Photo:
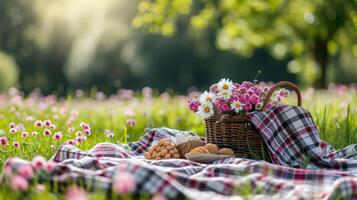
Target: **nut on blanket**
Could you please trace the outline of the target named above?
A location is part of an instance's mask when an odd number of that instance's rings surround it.
[[[180,158],[179,152],[175,145],[170,139],[166,138],[165,138],[163,139],[162,139],[156,144],[150,147],[148,151],[144,153],[145,158],[148,159],[156,160],[169,159],[173,158],[174,159]]]

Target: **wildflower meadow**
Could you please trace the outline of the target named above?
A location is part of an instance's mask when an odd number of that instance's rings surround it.
[[[41,168],[49,172],[55,163],[47,162],[54,154],[60,145],[66,143],[73,145],[85,150],[100,142],[123,143],[138,140],[145,132],[146,128],[157,127],[168,127],[183,130],[190,130],[204,137],[205,131],[204,122],[202,118],[194,114],[188,107],[188,102],[199,94],[194,92],[185,96],[167,93],[159,93],[147,87],[139,91],[121,89],[115,94],[108,96],[101,92],[95,91],[88,94],[79,90],[65,97],[59,97],[55,95],[43,96],[39,91],[35,91],[25,97],[20,90],[12,88],[6,93],[0,94],[0,166],[3,170],[6,159],[16,157],[32,161],[34,168]],[[326,90],[316,90],[312,88],[302,90],[303,102],[302,106],[310,111],[320,131],[321,138],[330,143],[337,149],[357,142],[357,88],[354,84],[349,86],[341,85],[332,85]],[[109,195],[96,191],[88,192],[80,187],[72,186],[65,192],[59,190],[54,183],[36,183],[36,177],[30,185],[25,178],[33,175],[33,168],[21,170],[22,176],[13,177],[10,183],[1,183],[0,192],[0,199],[25,199],[29,198],[44,199],[104,199]],[[130,193],[135,190],[135,182],[129,174],[123,173],[120,178],[121,181],[114,181],[114,187],[111,195],[116,195],[131,199]],[[296,104],[293,93],[284,102],[291,104]],[[2,176],[11,173],[5,166]],[[158,194],[154,199],[166,199]],[[141,195],[135,198],[144,198],[146,194]]]

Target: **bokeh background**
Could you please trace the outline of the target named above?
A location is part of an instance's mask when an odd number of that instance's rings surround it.
[[[230,78],[237,82],[254,79],[259,69],[262,73],[258,79],[262,81],[271,81],[288,80],[299,83],[302,88],[310,86],[322,88],[333,82],[348,84],[357,82],[357,0],[293,0],[252,0],[248,1],[234,0],[158,0],[154,1],[120,0],[0,0],[0,90],[6,90],[13,85],[28,93],[38,87],[46,94],[52,93],[63,96],[80,88],[86,91],[100,90],[108,94],[116,92],[119,88],[141,89],[147,85],[160,91],[168,90],[184,93],[195,88],[202,89],[224,77]]]

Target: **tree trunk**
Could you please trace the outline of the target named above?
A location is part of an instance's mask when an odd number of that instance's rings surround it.
[[[313,50],[313,56],[320,69],[320,76],[319,78],[315,80],[315,87],[319,88],[323,88],[323,89],[327,88],[327,71],[328,57],[327,40],[326,40],[319,38],[315,38]]]

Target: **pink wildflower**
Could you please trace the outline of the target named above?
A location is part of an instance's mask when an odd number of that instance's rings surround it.
[[[50,130],[49,129],[45,129],[43,132],[44,136],[48,136],[52,134]]]
[[[51,173],[54,169],[56,167],[57,163],[53,161],[49,161],[49,163],[48,161],[45,167],[45,170],[49,173]]]
[[[33,170],[31,166],[29,165],[22,165],[24,166],[20,166],[18,170],[18,174],[22,177],[27,178],[25,179],[30,179],[33,175]]]
[[[249,93],[245,93],[243,97],[243,99],[244,103],[248,103],[250,101],[251,97]]]
[[[91,134],[91,130],[89,129],[88,129],[84,131],[86,135],[90,135]]]
[[[34,118],[33,116],[27,116],[26,119],[26,121],[31,122],[35,119]]]
[[[210,88],[210,92],[215,93],[217,92],[217,84],[213,84]]]
[[[20,146],[19,142],[15,141],[14,140],[13,145],[15,148],[19,148]]]
[[[39,192],[43,192],[45,190],[45,186],[41,184],[39,184],[36,186],[36,190]]]
[[[67,190],[66,195],[66,200],[87,200],[88,198],[87,199],[87,194],[84,190],[84,189],[77,187],[73,186],[75,187],[71,187]]]
[[[119,174],[114,178],[113,187],[114,191],[118,194],[124,195],[132,193],[136,190],[136,182],[134,178],[130,173],[124,172],[119,172]]]
[[[196,113],[197,112],[200,105],[199,101],[196,99],[193,100],[188,102],[190,110]]]
[[[7,145],[7,141],[8,142],[6,137],[0,137],[0,145]]]
[[[31,133],[33,136],[38,135],[38,132],[34,131]]]
[[[10,131],[10,133],[16,133],[17,132],[16,128],[11,128]]]
[[[133,117],[135,114],[133,110],[131,109],[126,109],[124,112],[124,116],[129,117]]]
[[[53,138],[56,140],[61,140],[62,137],[62,133],[60,132],[58,132],[54,134]]]
[[[52,124],[53,123],[49,120],[45,120],[44,123],[45,126],[50,127]]]
[[[43,125],[42,121],[38,120],[35,122],[35,126],[38,127],[42,127]]]
[[[68,129],[69,132],[73,132],[75,129],[76,128],[72,127]]]
[[[113,138],[114,137],[114,133],[110,133],[108,134],[107,135],[108,138]]]
[[[15,123],[11,122],[9,125],[10,129],[15,128],[16,124],[15,126]]]
[[[24,138],[28,136],[29,135],[28,132],[22,132],[22,137]]]
[[[258,104],[260,99],[259,100],[259,96],[255,94],[254,93],[251,97],[250,102],[253,104]]]
[[[51,124],[50,127],[52,129],[56,129],[56,126],[53,124]]]
[[[46,160],[41,156],[36,156],[32,161],[32,165],[35,170],[38,170],[43,169],[46,165]]]
[[[244,104],[244,108],[247,112],[248,111],[252,109],[252,106],[249,102]]]
[[[29,186],[28,181],[24,178],[20,176],[16,176],[12,178],[11,182],[11,186],[14,190],[27,191]]]
[[[153,200],[166,200],[168,199],[164,196],[160,194],[158,194],[154,196],[150,199]]]
[[[71,139],[67,141],[67,144],[75,146],[77,143],[77,141],[72,139]]]
[[[134,127],[136,124],[136,120],[134,119],[128,119],[126,122],[128,126]]]
[[[77,131],[76,134],[76,136],[82,136],[83,135],[82,131]]]

